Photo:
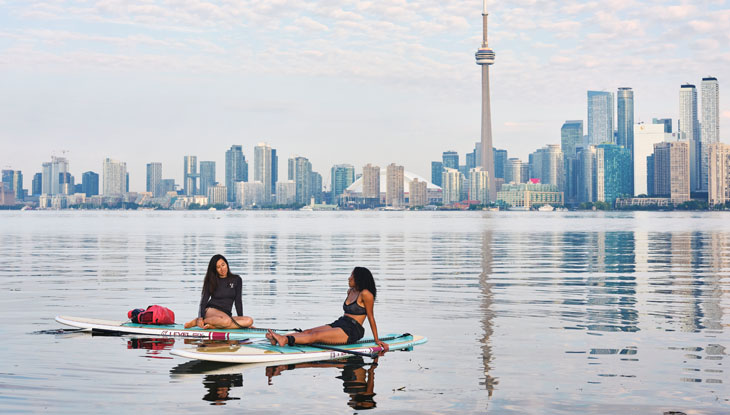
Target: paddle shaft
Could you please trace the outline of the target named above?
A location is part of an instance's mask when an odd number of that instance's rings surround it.
[[[350,354],[358,356],[374,358],[379,354],[376,352],[367,353],[351,350],[343,349],[326,345],[320,344],[308,344],[307,346],[315,347],[327,350],[330,350]]]

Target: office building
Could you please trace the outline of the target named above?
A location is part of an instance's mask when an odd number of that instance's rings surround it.
[[[523,177],[523,164],[521,160],[517,158],[509,158],[506,163],[504,171],[504,183],[521,183],[527,180],[527,177]],[[529,174],[524,175],[529,176]]]
[[[459,169],[459,156],[457,152],[453,151],[447,151],[442,153],[442,159],[443,167],[446,168]]]
[[[587,123],[588,144],[593,145],[605,143],[613,143],[614,131],[613,93],[598,91],[587,91],[588,102]]]
[[[632,88],[626,87],[618,88],[617,97],[617,137],[616,144],[625,147],[633,154],[634,138],[634,98]]]
[[[264,187],[263,194],[263,198],[262,203],[267,204],[272,201],[272,186],[273,178],[272,174],[273,152],[271,146],[263,142],[257,144],[254,148],[254,181],[262,182]]]
[[[271,191],[274,195],[276,192],[276,184],[278,181],[278,157],[276,149],[271,148],[271,169],[272,185],[272,189]]]
[[[146,165],[147,170],[146,181],[146,192],[152,193],[153,197],[157,197],[161,196],[160,183],[162,179],[162,163],[158,162],[153,162]]]
[[[160,183],[160,191],[162,196],[166,196],[169,192],[177,193],[176,185],[174,179],[162,179]]]
[[[564,205],[563,196],[563,192],[559,191],[556,185],[537,183],[514,183],[510,184],[504,184],[498,193],[497,200],[498,204],[520,209],[529,209],[535,206],[549,205],[560,206]]]
[[[103,196],[119,196],[125,194],[127,189],[127,167],[125,162],[122,162],[108,158],[106,158],[103,163],[102,173],[103,187]]]
[[[13,192],[14,196],[16,200],[21,201],[24,199],[23,184],[23,176],[21,170],[2,170],[2,182],[5,184],[6,188]]]
[[[708,190],[708,169],[709,145],[719,142],[719,130],[720,126],[719,121],[719,85],[717,79],[713,77],[703,77],[701,87],[702,94],[701,99],[702,117],[700,139],[701,162],[700,166],[699,177],[700,182],[697,189],[703,192]]]
[[[310,188],[311,193],[310,200],[313,199],[315,204],[319,204],[323,203],[323,180],[321,175],[317,172],[311,172],[311,183]]]
[[[631,167],[631,153],[627,148],[613,144],[601,144],[596,147],[596,201],[606,202],[613,206],[617,198],[632,196],[633,182],[633,173]]]
[[[724,143],[716,142],[708,145],[708,202],[711,207],[720,204],[725,204],[730,201],[730,145]]]
[[[671,139],[671,134],[666,132],[665,125],[658,123],[648,124],[640,123],[634,125],[634,195],[652,195],[653,189],[649,187],[648,183],[653,180],[653,166],[650,170],[648,164],[648,158],[654,153],[654,144],[660,143]]]
[[[677,204],[690,200],[690,176],[691,140],[681,140],[683,141],[664,142],[654,144],[654,195],[661,197],[666,197],[670,198],[671,203]]]
[[[442,174],[442,204],[447,205],[460,202],[461,188],[462,183],[461,174],[458,170],[450,168],[444,168],[444,172]]]
[[[199,188],[199,194],[204,196],[208,196],[208,189],[216,185],[216,165],[214,161],[200,161]],[[209,201],[210,204],[210,198]]]
[[[505,166],[508,159],[508,154],[507,150],[493,148],[493,152],[494,172],[494,177],[504,179]],[[477,164],[477,166],[481,166],[481,164]]]
[[[404,206],[404,167],[392,163],[386,167],[386,206],[400,207]]]
[[[42,194],[51,195],[66,194],[62,192],[67,188],[66,183],[69,166],[68,160],[63,157],[57,157],[53,156],[51,162],[43,163],[42,176]]]
[[[331,192],[333,204],[337,204],[338,198],[355,180],[355,167],[349,164],[339,164],[333,166],[331,169]]]
[[[207,187],[207,196],[209,205],[225,205],[227,201],[227,190],[225,186],[218,184]],[[203,174],[202,169],[202,161],[201,164],[201,179]]]
[[[596,146],[582,147],[577,152],[575,173],[576,175],[576,200],[578,204],[583,203],[588,203],[596,201],[596,185],[595,181],[596,161]]]
[[[654,118],[652,120],[652,124],[658,124],[663,125],[665,134],[666,133],[672,133],[672,119],[670,118],[664,118],[660,119]]]
[[[226,151],[225,156],[225,185],[227,189],[229,202],[235,202],[236,198],[235,194],[236,190],[235,182],[248,182],[248,164],[242,151],[242,145],[232,145],[230,149]]]
[[[564,159],[563,154],[558,145],[549,145],[530,154],[529,158],[530,174],[530,179],[539,179],[542,184],[555,184],[561,192],[564,186]]]
[[[441,186],[441,181],[443,170],[443,162],[433,161],[431,163],[431,179],[432,183],[438,186]]]
[[[427,183],[424,181],[420,181],[415,177],[409,184],[409,207],[421,207],[427,205],[428,203]]]
[[[92,171],[87,171],[82,174],[82,192],[88,197],[99,195],[99,175]]]
[[[183,178],[184,194],[188,196],[198,195],[197,188],[197,180],[199,176],[197,170],[197,156],[184,156],[184,173]]]
[[[679,117],[678,130],[681,140],[689,140],[694,160],[691,160],[690,185],[692,191],[700,190],[701,162],[701,151],[697,101],[697,94],[695,86],[691,84],[685,84],[681,86],[679,96]]]
[[[32,184],[31,194],[34,196],[39,196],[42,194],[43,174],[41,173],[35,173],[33,177]]]

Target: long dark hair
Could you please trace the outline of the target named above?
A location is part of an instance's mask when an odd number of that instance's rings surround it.
[[[361,291],[366,289],[372,293],[374,300],[376,297],[377,291],[372,273],[366,268],[362,267],[355,267],[352,272],[356,288]]]
[[[218,278],[218,274],[216,266],[218,261],[221,259],[226,263],[228,271],[227,276],[237,276],[231,272],[230,267],[226,258],[222,255],[216,253],[211,259],[209,263],[204,281],[203,288],[203,292],[206,293],[206,292],[212,295],[217,289]]]

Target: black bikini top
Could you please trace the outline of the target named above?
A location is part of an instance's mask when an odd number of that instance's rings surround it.
[[[343,309],[345,314],[358,315],[366,315],[366,309],[358,304],[356,298],[351,304],[347,304],[345,299],[343,303]]]

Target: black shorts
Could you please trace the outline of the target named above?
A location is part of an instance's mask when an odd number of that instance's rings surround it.
[[[346,316],[342,316],[334,322],[328,325],[333,328],[341,328],[345,333],[348,337],[347,342],[352,343],[356,342],[361,339],[364,335],[364,327],[355,320],[350,317]]]

